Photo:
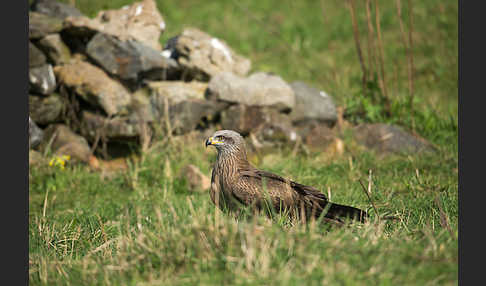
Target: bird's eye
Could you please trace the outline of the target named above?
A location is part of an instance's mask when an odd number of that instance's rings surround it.
[[[214,138],[218,141],[220,141],[224,138],[221,136],[217,136]]]

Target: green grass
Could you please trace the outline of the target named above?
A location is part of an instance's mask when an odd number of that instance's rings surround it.
[[[237,220],[214,209],[207,193],[190,193],[178,173],[188,162],[197,166],[208,176],[215,157],[215,150],[205,150],[199,142],[154,147],[141,162],[132,164],[128,171],[105,178],[81,165],[68,166],[64,171],[44,166],[31,169],[29,177],[29,281],[31,285],[204,285],[236,284],[257,285],[458,285],[458,154],[457,112],[458,46],[457,1],[434,1],[414,1],[414,58],[416,70],[416,113],[412,120],[407,104],[406,56],[400,42],[394,1],[380,1],[385,62],[393,104],[393,116],[385,118],[378,113],[380,106],[366,105],[366,114],[350,113],[348,120],[397,123],[414,130],[439,147],[437,154],[385,157],[357,148],[345,137],[346,152],[340,156],[323,153],[301,154],[294,157],[286,150],[277,150],[275,154],[254,161],[259,167],[319,188],[325,192],[330,188],[333,201],[368,209],[374,219],[366,225],[332,230],[314,225],[290,224],[285,219],[258,217],[246,220]],[[167,31],[161,38],[162,43],[188,26],[194,26],[223,39],[236,51],[251,59],[254,71],[264,70],[276,73],[288,81],[303,80],[331,94],[339,105],[350,111],[367,100],[361,89],[361,72],[355,49],[350,16],[343,1],[257,1],[241,4],[237,1],[190,1],[156,1],[167,23]],[[92,17],[101,9],[118,8],[133,1],[110,1],[76,0],[77,8]],[[381,215],[396,215],[399,221],[378,221],[358,181],[368,184],[368,172],[372,169],[372,199]],[[365,22],[361,1],[356,1],[358,19],[364,42]],[[404,4],[404,21],[407,15],[406,0]]]
[[[290,177],[302,183],[312,185],[326,191],[329,186],[333,201],[368,209],[373,218],[369,224],[341,229],[327,229],[319,225],[289,224],[278,218],[273,221],[261,216],[239,221],[216,210],[210,201],[208,193],[192,193],[187,190],[184,180],[178,177],[178,172],[184,164],[193,163],[209,176],[210,165],[215,159],[215,150],[205,150],[200,142],[184,147],[158,147],[147,154],[143,162],[136,164],[127,172],[104,181],[98,174],[89,172],[82,166],[73,166],[62,171],[46,167],[31,170],[30,189],[30,214],[29,271],[31,284],[136,285],[191,285],[198,283],[205,285],[231,284],[300,285],[326,284],[367,285],[445,285],[457,284],[458,245],[457,240],[458,209],[457,202],[457,160],[444,154],[405,158],[393,156],[381,159],[371,152],[355,151],[355,156],[328,157],[324,154],[300,155],[293,159],[286,150],[280,150],[268,160],[263,160],[259,167]],[[372,197],[380,215],[396,215],[400,220],[379,222],[359,184],[359,178],[367,185],[368,169],[373,174]],[[441,214],[435,202],[437,197],[450,230],[441,220]],[[164,164],[169,157],[170,166]]]

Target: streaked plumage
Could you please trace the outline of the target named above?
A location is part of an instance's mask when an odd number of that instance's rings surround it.
[[[219,130],[206,140],[206,146],[215,146],[218,152],[217,158],[212,173],[210,193],[211,200],[220,208],[238,212],[241,206],[251,206],[258,211],[264,209],[266,203],[270,203],[276,211],[287,210],[290,215],[308,219],[317,218],[325,211],[324,219],[340,223],[347,217],[364,222],[368,214],[362,210],[348,206],[330,203],[325,195],[315,188],[297,183],[272,173],[257,169],[248,162],[244,139],[237,132],[230,130]]]

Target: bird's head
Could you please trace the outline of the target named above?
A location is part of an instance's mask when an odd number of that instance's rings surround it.
[[[238,133],[234,131],[230,130],[218,130],[204,142],[206,146],[214,146],[220,152],[233,152],[238,151],[244,149],[244,140],[242,136]]]

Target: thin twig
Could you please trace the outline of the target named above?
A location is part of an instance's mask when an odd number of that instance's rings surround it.
[[[396,0],[397,15],[398,15],[400,31],[401,35],[400,39],[401,39],[403,47],[404,47],[406,51],[408,48],[407,42],[406,40],[406,36],[402,19],[401,6],[401,0]]]
[[[98,128],[96,131],[96,132],[94,141],[90,149],[90,155],[93,155],[98,145],[99,141],[101,137],[101,133]]]
[[[354,0],[348,0],[348,5],[350,12],[352,21],[353,33],[354,38],[357,52],[358,53],[358,57],[363,74],[363,79],[362,77],[363,85],[363,89],[365,89],[368,78],[368,74],[367,69],[364,62],[359,36],[359,31],[357,22],[355,14],[355,5]]]
[[[402,17],[401,0],[396,0],[397,16],[398,16],[400,31],[400,35],[401,42],[408,56],[406,57],[409,57],[409,49],[406,37],[407,37],[405,31],[403,22]],[[409,84],[410,82],[411,75],[410,73],[411,69],[410,68],[410,62],[408,59],[407,64],[407,69]]]
[[[377,60],[375,52],[374,33],[373,24],[371,18],[371,0],[366,0],[366,5],[367,25],[367,29],[368,57],[368,71],[373,77],[377,64],[376,62]]]
[[[361,180],[358,180],[364,192],[368,198],[378,218],[378,222],[379,224],[380,220],[379,212],[378,212],[376,207],[370,196],[370,195],[367,190],[363,183],[362,184]]]
[[[379,55],[380,73],[381,77],[380,84],[385,102],[385,106],[387,114],[388,115],[392,114],[391,113],[391,107],[389,99],[387,90],[386,75],[384,67],[384,57],[383,44],[381,32],[380,16],[379,9],[378,1],[376,0],[375,1],[375,17],[377,32],[378,45],[379,51]]]
[[[409,20],[409,50],[408,48],[409,54],[409,68],[410,78],[409,82],[410,98],[410,107],[412,114],[412,120],[414,128],[415,128],[413,112],[414,86],[414,71],[413,50],[413,36],[412,38],[413,30],[413,20],[412,14],[413,16],[413,10],[412,1],[408,0]]]
[[[401,0],[396,0],[397,12],[399,20],[400,29],[401,35],[401,40],[404,47],[407,53],[407,67],[409,86],[409,97],[410,103],[409,101],[411,112],[413,112],[413,96],[414,92],[413,81],[413,53],[411,48],[412,42],[412,36],[411,31],[412,25],[410,5],[411,5],[410,0],[409,3],[409,33],[408,44],[407,41],[407,37],[404,28],[403,20],[402,19]]]

